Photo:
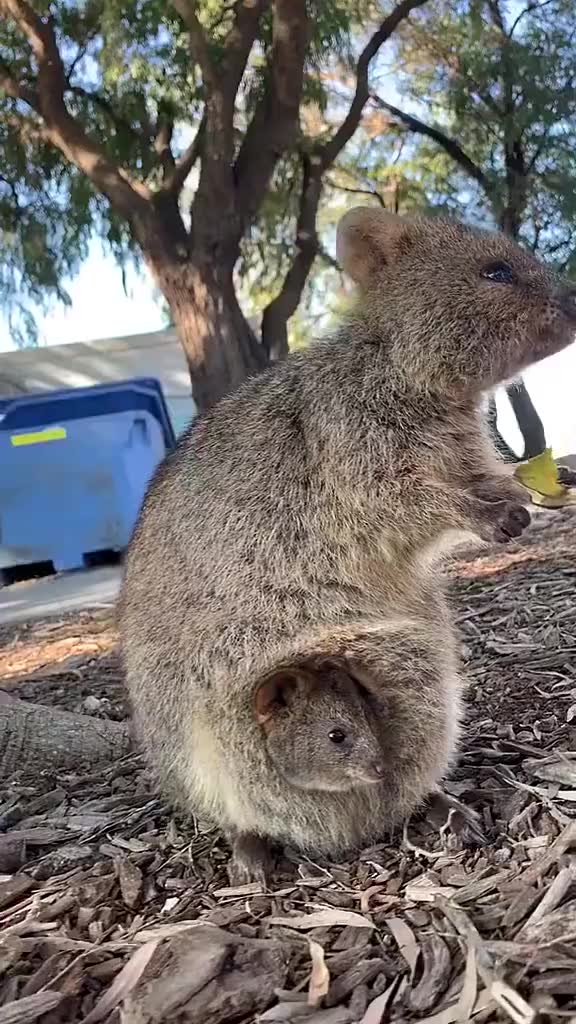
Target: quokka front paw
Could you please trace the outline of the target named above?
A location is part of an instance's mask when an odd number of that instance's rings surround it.
[[[511,540],[519,537],[530,523],[531,519],[530,514],[524,506],[508,502],[499,502],[494,505],[495,518],[494,516],[494,540],[498,543],[507,543]]]
[[[513,501],[501,500],[488,501],[472,496],[469,502],[468,511],[478,533],[483,539],[491,543],[507,543],[521,535],[531,521],[530,512],[521,504]]]

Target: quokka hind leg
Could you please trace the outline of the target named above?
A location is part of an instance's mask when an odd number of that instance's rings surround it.
[[[271,844],[264,838],[254,833],[248,832],[237,832],[227,837],[232,847],[232,854],[228,869],[229,878],[231,885],[236,886],[252,883],[259,883],[264,889],[273,867],[274,861]]]

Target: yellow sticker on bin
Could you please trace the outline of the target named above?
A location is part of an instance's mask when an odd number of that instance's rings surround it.
[[[66,439],[67,435],[66,427],[53,427],[38,431],[11,435],[11,444],[16,447],[21,446],[37,444]]]

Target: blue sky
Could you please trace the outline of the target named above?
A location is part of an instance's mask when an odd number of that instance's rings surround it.
[[[121,273],[113,258],[104,254],[100,242],[96,240],[90,245],[90,252],[77,277],[66,284],[72,301],[71,309],[56,303],[45,317],[39,317],[42,344],[52,345],[153,331],[164,326],[162,309],[154,294],[151,278],[145,270],[140,275],[130,269],[127,273],[127,294],[124,290]],[[0,352],[14,349],[6,318],[0,314]]]

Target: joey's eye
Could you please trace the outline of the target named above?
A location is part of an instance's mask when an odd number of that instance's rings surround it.
[[[346,734],[340,729],[332,729],[329,734],[329,738],[333,743],[338,744],[342,744],[346,739]]]
[[[493,261],[482,268],[481,276],[496,283],[508,284],[512,284],[516,281],[516,277],[512,268],[506,261]]]

